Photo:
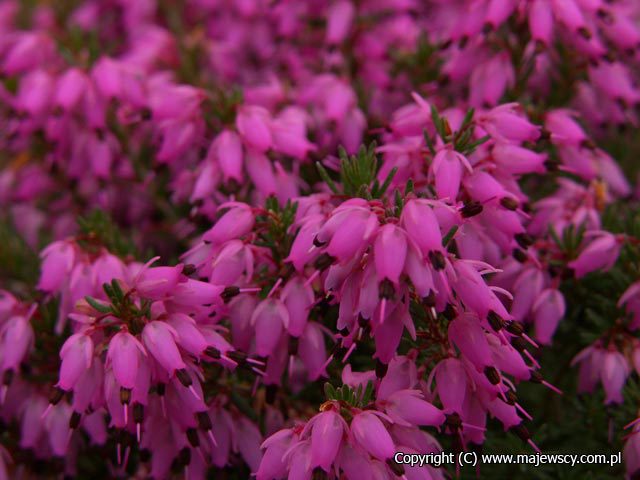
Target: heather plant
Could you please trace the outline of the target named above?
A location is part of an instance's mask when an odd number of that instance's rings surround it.
[[[488,478],[637,478],[640,474],[640,195],[637,128],[640,99],[640,6],[633,0],[326,0],[269,2],[258,0],[70,0],[51,2],[6,0],[0,3],[0,479],[55,478],[401,479]],[[545,464],[411,465],[398,462],[397,454],[520,453],[623,454],[624,464]]]

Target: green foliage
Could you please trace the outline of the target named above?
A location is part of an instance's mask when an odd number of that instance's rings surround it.
[[[468,110],[458,131],[453,132],[447,119],[441,116],[432,104],[431,109],[431,118],[437,134],[441,138],[444,143],[452,143],[455,150],[465,155],[469,155],[473,153],[477,147],[481,145],[490,139],[489,135],[474,140],[475,125],[473,121],[475,110],[472,108]],[[423,133],[425,141],[432,155],[436,154],[434,142],[426,130]]]
[[[372,381],[369,381],[364,389],[361,383],[356,390],[347,385],[343,385],[335,389],[332,384],[327,381],[324,385],[324,391],[326,399],[343,402],[353,407],[362,408],[366,407],[372,401],[374,390],[374,386]]]
[[[282,208],[275,197],[269,197],[266,201],[264,213],[256,217],[257,222],[261,225],[257,240],[254,244],[270,249],[276,262],[280,265],[286,256],[288,256],[292,243],[295,237],[290,230],[295,218],[298,206],[297,202],[288,201]]]
[[[122,257],[129,255],[135,256],[136,252],[135,244],[122,233],[107,213],[102,210],[95,210],[85,216],[78,218],[77,222],[80,229],[81,233],[78,243],[88,251],[95,251],[102,246],[111,252]]]
[[[379,165],[375,150],[377,145],[373,141],[367,149],[363,144],[357,154],[349,156],[343,148],[339,147],[340,165],[340,189],[334,182],[325,168],[318,161],[316,165],[320,175],[327,184],[334,194],[351,197],[361,197],[369,200],[383,197],[390,185],[397,171],[394,166],[381,185],[376,177]]]
[[[151,316],[150,311],[151,301],[142,299],[140,306],[136,305],[128,294],[123,292],[118,279],[114,279],[109,283],[103,284],[103,289],[109,299],[109,303],[107,303],[89,296],[85,296],[85,300],[94,310],[103,315],[111,315],[126,322],[130,331],[134,334],[140,333],[144,325],[144,319]]]
[[[567,259],[571,260],[577,257],[584,238],[584,234],[586,229],[585,224],[581,224],[577,229],[573,224],[571,224],[564,229],[561,236],[558,236],[553,228],[549,227],[548,232],[551,237]]]
[[[445,234],[445,235],[442,240],[442,246],[446,248],[449,244],[457,232],[459,227],[455,225]]]
[[[0,218],[0,284],[5,288],[9,288],[13,293],[21,294],[24,298],[31,296],[33,290],[38,280],[39,272],[39,260],[38,253],[30,247],[16,230],[12,222],[7,219]]]
[[[391,68],[391,75],[396,76],[401,74],[408,77],[416,85],[423,85],[438,80],[440,73],[440,68],[442,61],[437,54],[440,46],[430,43],[426,36],[421,36],[419,40],[415,51],[409,52],[397,51],[393,48],[390,53],[393,64]]]

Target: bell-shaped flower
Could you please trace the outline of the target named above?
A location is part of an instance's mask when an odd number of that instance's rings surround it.
[[[534,0],[530,3],[528,15],[528,24],[532,39],[537,42],[545,46],[549,46],[551,44],[553,36],[553,14],[551,9],[550,0]]]
[[[217,245],[221,244],[229,240],[239,238],[245,235],[251,231],[255,222],[254,215],[250,206],[245,203],[234,202],[226,206],[232,207],[220,217],[212,228],[203,234],[202,239],[207,242]]]
[[[58,241],[49,245],[41,254],[42,261],[41,274],[38,284],[38,289],[47,292],[55,292],[59,291],[72,269],[76,258],[75,248],[70,242],[64,241]]]
[[[176,343],[178,339],[178,335],[174,328],[165,322],[161,321],[152,321],[146,324],[142,332],[142,341],[145,348],[170,376],[177,370],[184,369],[186,366]]]
[[[405,232],[394,224],[389,223],[381,227],[378,231],[374,244],[374,257],[376,269],[376,274],[379,281],[387,279],[394,283],[397,287],[400,276],[403,270],[407,253],[407,240]]]
[[[486,335],[477,318],[469,314],[463,314],[455,319],[450,323],[448,332],[450,340],[475,367],[480,371],[492,364],[492,357]]]
[[[210,147],[207,157],[209,160],[215,159],[223,174],[224,181],[227,182],[232,179],[237,182],[241,183],[243,179],[242,175],[243,159],[242,143],[237,133],[227,130],[225,130],[218,135]]]
[[[89,80],[84,72],[76,68],[70,68],[60,76],[57,80],[53,102],[56,107],[60,107],[65,111],[69,111],[76,107],[85,91]]]
[[[60,376],[58,386],[63,390],[67,391],[72,390],[83,373],[90,368],[93,360],[94,352],[94,344],[90,336],[83,333],[76,333],[69,337],[62,346],[60,352],[60,357],[62,360],[60,368]]]
[[[445,416],[442,411],[425,400],[421,392],[417,390],[400,390],[389,396],[386,400],[385,411],[396,424],[408,426],[439,426],[443,424],[445,420]]]
[[[15,316],[8,319],[4,324],[0,324],[0,349],[2,353],[0,356],[0,371],[16,371],[32,346],[34,341],[34,333],[28,318],[25,316]]]
[[[163,266],[159,267],[143,268],[137,275],[134,284],[136,291],[141,297],[151,299],[158,300],[174,292],[176,287],[182,279],[183,264],[172,267],[167,267]]]
[[[107,355],[107,365],[111,365],[115,377],[120,386],[127,389],[133,389],[136,383],[140,355],[147,355],[145,349],[138,339],[126,331],[120,331],[110,339]]]
[[[331,45],[334,45],[342,43],[349,32],[356,12],[356,10],[352,2],[347,0],[341,0],[330,5],[327,16],[326,42]]]
[[[296,276],[289,280],[282,290],[281,299],[284,303],[289,313],[289,322],[287,328],[288,333],[294,337],[300,337],[302,334],[308,321],[309,313],[315,298],[313,290],[303,277]]]
[[[458,358],[448,358],[438,363],[434,370],[437,392],[446,413],[462,413],[467,389],[468,377],[463,364]]]
[[[335,214],[327,221],[318,234],[317,239],[323,242],[329,233],[330,237],[329,243],[326,248],[327,253],[338,259],[341,264],[352,260],[357,253],[366,247],[370,238],[374,235],[378,228],[378,219],[373,213],[365,209],[356,207],[345,209]]]
[[[350,432],[354,442],[372,456],[384,462],[388,459],[392,458],[395,453],[395,446],[392,438],[384,424],[380,419],[380,416],[385,417],[379,412],[365,410],[355,415],[351,421]]]
[[[401,223],[413,242],[417,245],[425,256],[434,251],[443,251],[442,234],[438,220],[432,208],[427,201],[420,199],[410,199],[404,206],[401,217]]]
[[[310,420],[307,428],[311,427],[311,468],[319,467],[329,474],[332,465],[335,460],[343,440],[343,436],[349,428],[344,419],[332,408],[320,413]]]
[[[431,166],[431,171],[434,177],[436,193],[440,199],[447,199],[451,204],[456,202],[463,174],[463,166],[471,170],[468,160],[461,154],[448,147],[442,149],[436,153]]]
[[[551,340],[560,321],[563,317],[565,313],[565,302],[564,297],[559,290],[550,288],[544,290],[537,298],[532,308],[535,327],[535,339],[542,344],[547,345],[551,343]]]
[[[269,298],[262,301],[256,308],[251,318],[251,322],[255,327],[255,333],[256,351],[257,355],[266,357],[272,354],[282,334],[284,329],[289,323],[290,318],[288,310],[282,301],[273,298]]]
[[[264,152],[270,148],[272,143],[272,138],[270,128],[270,123],[271,119],[268,110],[259,106],[244,106],[239,109],[236,118],[236,126],[240,134],[247,145],[259,152]]]
[[[630,367],[627,360],[623,354],[615,350],[609,350],[603,356],[603,363],[601,373],[601,381],[606,395],[605,404],[619,403],[623,402],[622,390],[627,378],[630,373]]]
[[[608,232],[602,232],[599,233],[595,240],[591,241],[575,260],[572,261],[567,265],[574,270],[576,277],[580,278],[589,273],[598,270],[606,271],[610,269],[616,261],[619,255],[621,245],[616,236]]]
[[[169,315],[167,322],[174,329],[177,334],[177,344],[187,352],[196,357],[200,357],[209,344],[205,337],[198,327],[194,319],[188,315],[180,312],[176,312]]]

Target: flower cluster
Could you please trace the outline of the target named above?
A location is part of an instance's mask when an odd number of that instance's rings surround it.
[[[595,398],[625,456],[629,477],[639,473],[638,419],[623,440],[617,417],[633,420],[638,406],[629,407],[640,372],[640,188],[632,185],[640,146],[624,132],[638,126],[640,9],[633,0],[360,0],[266,2],[257,0],[119,1],[24,2],[7,0],[0,5],[0,283],[0,479],[22,475],[88,477],[93,466],[115,478],[224,478],[441,479],[453,474],[444,466],[397,464],[395,454],[475,450],[503,434],[525,452],[544,450],[554,434],[535,435],[547,412],[534,406],[543,392],[562,402]],[[561,360],[570,376],[555,375]]]

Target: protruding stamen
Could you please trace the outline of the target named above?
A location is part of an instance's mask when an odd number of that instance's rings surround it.
[[[195,389],[193,385],[190,385],[188,388],[189,390],[193,395],[196,399],[201,400],[201,398],[197,391]]]
[[[266,362],[257,359],[249,358],[249,356],[246,360],[247,362],[257,366],[265,366],[266,364]]]
[[[321,273],[319,270],[315,270],[312,275],[305,281],[304,286],[306,287],[310,285],[320,274]]]
[[[284,280],[280,277],[275,283],[272,288],[269,292],[266,298],[270,298],[277,289],[281,284],[283,281]]]
[[[289,355],[288,368],[289,375],[290,379],[293,373],[294,361],[294,355]]]
[[[533,420],[532,416],[518,403],[515,403],[515,408],[519,411],[529,420]]]
[[[125,451],[123,463],[123,470],[126,470],[130,454],[131,450],[131,449],[128,445],[125,449]]]
[[[207,431],[207,434],[212,443],[214,447],[217,447],[218,445],[214,435],[211,429]]]
[[[640,418],[637,418],[623,427],[625,429],[627,429],[633,427],[639,423],[640,423]]]
[[[546,387],[558,394],[563,396],[563,392],[559,389],[553,385],[548,382],[544,380],[540,383]]]
[[[248,287],[246,288],[242,288],[238,291],[241,293],[256,293],[262,290],[258,287]]]
[[[45,409],[41,416],[41,420],[44,420],[54,406],[53,404],[49,403],[47,407]]]
[[[354,341],[349,348],[343,358],[342,363],[346,363],[348,359],[355,349],[356,347],[356,342]]]
[[[464,422],[462,422],[461,425],[465,428],[473,429],[475,430],[482,431],[482,432],[486,431],[486,428],[479,426],[471,424]]]
[[[387,299],[385,298],[383,298],[381,302],[380,309],[380,315],[379,324],[380,324],[384,323],[386,310],[386,305]]]
[[[532,339],[527,335],[523,333],[522,336],[526,340],[534,347],[537,348],[539,348],[539,345]]]
[[[540,365],[531,354],[531,353],[526,350],[525,349],[522,353],[529,359],[533,366],[534,367],[538,369],[542,367]]]
[[[325,362],[322,367],[321,371],[325,371],[326,369],[333,360],[334,358],[334,354],[332,353]]]

